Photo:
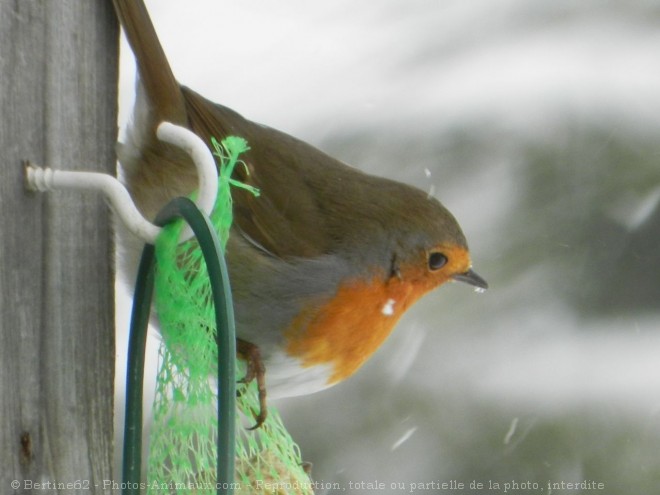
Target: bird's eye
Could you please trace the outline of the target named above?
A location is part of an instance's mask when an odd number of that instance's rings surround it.
[[[444,266],[448,262],[447,257],[443,254],[439,252],[430,253],[428,260],[428,266],[430,270],[434,271],[438,270]]]

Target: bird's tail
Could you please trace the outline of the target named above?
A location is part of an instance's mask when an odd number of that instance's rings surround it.
[[[140,79],[154,120],[153,125],[157,125],[161,121],[167,121],[184,126],[188,125],[184,100],[180,87],[173,73],[164,51],[161,45],[143,0],[114,0],[115,9],[119,20],[135,56]]]
[[[159,140],[155,132],[158,125],[165,121],[188,128],[190,124],[181,87],[176,80],[151,20],[143,0],[113,0],[116,12],[136,59],[139,80],[132,120],[127,127],[123,143],[118,144],[117,153],[122,166],[123,179],[134,201],[143,214],[150,219],[173,197],[189,195],[197,186],[197,174],[192,162],[184,152]]]

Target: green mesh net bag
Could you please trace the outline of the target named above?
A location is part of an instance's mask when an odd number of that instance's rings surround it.
[[[161,495],[165,493],[186,494],[215,494],[216,432],[216,383],[217,357],[215,318],[208,275],[201,251],[194,239],[178,244],[184,222],[179,221],[165,227],[156,243],[155,305],[159,320],[162,339],[147,468],[147,493]],[[241,385],[237,402],[235,494],[313,494],[311,482],[303,469],[299,450],[284,427],[276,409],[269,408],[267,421],[259,428],[251,432],[245,427],[254,424],[252,412],[260,408],[255,384]],[[241,187],[257,191],[230,178],[234,167],[241,164],[239,155],[249,149],[245,140],[235,137],[229,137],[219,143],[213,139],[219,170],[219,190],[211,221],[224,248],[227,241],[232,220],[230,186]],[[244,364],[239,361],[236,378],[244,375]]]

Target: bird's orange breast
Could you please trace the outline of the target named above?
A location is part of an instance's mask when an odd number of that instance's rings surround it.
[[[321,364],[331,365],[332,371],[328,381],[329,385],[345,379],[356,371],[386,339],[399,319],[408,308],[425,293],[437,285],[437,281],[431,284],[423,277],[404,277],[402,281],[395,277],[387,280],[381,275],[364,280],[354,279],[344,282],[338,289],[334,297],[320,307],[308,306],[296,317],[285,333],[287,353],[301,360],[303,367],[310,367]]]

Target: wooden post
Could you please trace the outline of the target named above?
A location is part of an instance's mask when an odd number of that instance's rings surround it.
[[[0,0],[0,493],[111,493],[103,481],[112,479],[114,339],[114,293],[111,226],[108,208],[97,194],[74,192],[27,193],[24,188],[22,159],[59,169],[86,169],[115,173],[118,43],[118,29],[110,1],[69,0],[49,1],[25,0]]]

